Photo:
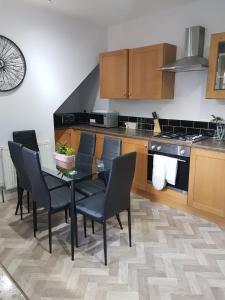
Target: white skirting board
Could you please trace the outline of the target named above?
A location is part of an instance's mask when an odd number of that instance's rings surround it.
[[[11,159],[8,147],[0,147],[0,188],[2,187],[6,190],[10,190],[15,188],[17,185],[16,174],[15,169],[11,160]],[[47,164],[52,156],[53,151],[52,153],[51,144],[48,142],[41,142],[40,144],[39,142],[40,155],[42,163],[42,164],[47,165]]]

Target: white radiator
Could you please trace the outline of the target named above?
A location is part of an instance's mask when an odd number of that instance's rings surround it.
[[[11,159],[8,147],[3,147],[0,149],[1,151],[1,161],[2,175],[0,179],[0,186],[4,187],[7,191],[8,190],[15,188],[17,184],[16,179],[16,174],[15,169],[11,160]],[[39,145],[41,161],[43,165],[47,165],[52,156],[52,152],[50,143],[48,142],[41,142],[43,143],[39,143]]]

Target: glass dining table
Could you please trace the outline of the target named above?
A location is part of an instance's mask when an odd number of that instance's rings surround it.
[[[75,194],[76,187],[76,183],[89,179],[91,179],[101,174],[101,178],[107,185],[107,180],[109,171],[111,167],[112,161],[110,160],[101,160],[94,156],[95,157],[82,153],[78,153],[72,161],[68,162],[57,160],[53,157],[49,157],[49,160],[42,162],[41,165],[42,171],[47,174],[53,176],[62,180],[70,187],[71,193],[70,209],[71,225],[71,257],[74,261],[74,242],[76,243],[76,247],[78,247],[78,231],[77,224],[76,201],[76,192]]]

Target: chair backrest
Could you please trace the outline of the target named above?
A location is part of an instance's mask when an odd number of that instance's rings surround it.
[[[83,153],[88,155],[93,156],[95,151],[96,135],[92,133],[81,132],[80,138],[80,142],[78,150],[78,153]]]
[[[22,131],[17,131],[13,132],[13,141],[21,144],[25,147],[26,147],[34,151],[39,151],[39,149],[36,136],[35,130],[26,130]]]
[[[51,205],[51,199],[50,194],[45,181],[44,178],[41,168],[39,156],[39,153],[29,149],[25,147],[23,147],[22,151],[25,168],[26,171],[28,175],[32,188],[32,199],[43,207],[47,209],[50,209]]]
[[[107,137],[105,137],[104,140],[103,149],[101,157],[102,160],[111,160],[119,156],[120,156],[121,152],[121,140],[119,139],[115,139]]]
[[[76,168],[80,170],[84,169],[87,171],[88,167],[90,170],[91,173],[93,158],[95,150],[96,139],[96,135],[91,133],[81,132],[80,138],[80,142],[78,150],[76,157]]]
[[[106,160],[111,161],[115,158],[121,155],[121,140],[119,139],[115,139],[107,137],[104,137],[103,149],[101,157],[101,160]],[[107,184],[109,175],[109,171],[105,172],[103,172],[98,174],[98,178],[102,180]]]
[[[19,187],[20,187],[27,190],[27,191],[31,191],[31,185],[27,174],[25,169],[24,164],[23,158],[22,151],[23,146],[20,144],[15,142],[9,141],[8,144],[10,155],[15,168],[16,169],[18,182]]]
[[[130,207],[130,193],[133,179],[134,175],[136,158],[136,152],[132,152],[116,158],[113,160],[108,183],[105,195],[104,212],[106,218],[110,217]]]

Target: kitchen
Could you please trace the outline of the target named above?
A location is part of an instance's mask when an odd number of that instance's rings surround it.
[[[133,150],[138,152],[133,189],[137,194],[148,196],[152,200],[163,201],[172,206],[176,203],[185,210],[191,209],[192,213],[203,216],[224,224],[225,211],[224,207],[225,195],[222,189],[224,174],[225,145],[224,120],[214,116],[209,116],[210,122],[201,121],[170,119],[159,119],[156,113],[152,112],[152,118],[119,115],[115,112],[98,111],[94,112],[54,114],[56,143],[66,143],[76,149],[81,131],[89,131],[97,134],[97,155],[100,159],[103,136],[116,136],[122,139],[122,154]],[[217,86],[217,74],[222,74],[224,69],[216,71],[217,59],[215,55],[219,50],[215,50],[217,40],[222,50],[224,33],[212,35],[209,63],[203,56],[205,33],[205,28],[201,26],[193,26],[185,29],[185,38],[184,57],[176,61],[176,49],[175,45],[163,44],[142,47],[130,50],[119,50],[100,54],[100,98],[104,99],[111,98],[111,102],[129,98],[129,105],[132,99],[161,99],[174,98],[175,72],[184,72],[184,76],[189,73],[208,72],[206,98],[224,98],[223,86],[214,88],[214,78]],[[166,184],[164,166],[158,165],[154,159],[155,155],[175,158],[176,162],[172,182]],[[164,53],[164,61],[161,60],[160,53]],[[151,82],[145,89],[145,82]],[[210,169],[215,171],[212,176]],[[218,195],[214,195],[218,189]],[[64,109],[62,104],[60,110]],[[219,187],[214,190],[215,186]]]
[[[23,53],[26,63],[24,79],[18,87],[10,91],[2,91],[1,71],[5,65],[1,55],[2,45],[0,41],[0,220],[0,298],[9,300],[15,298],[16,290],[19,299],[102,299],[106,300],[125,299],[135,300],[224,299],[225,223],[225,139],[224,130],[225,108],[224,63],[225,26],[224,19],[225,4],[223,0],[127,0],[123,1],[85,0],[0,0],[0,40],[5,37],[14,42]],[[94,168],[104,169],[103,158],[106,147],[111,156],[116,147],[120,159],[136,151],[136,163],[130,198],[131,210],[114,215],[107,222],[107,251],[102,223],[77,213],[77,227],[73,227],[74,217],[72,203],[80,209],[87,199],[97,199],[89,197],[76,201],[85,180],[72,183],[59,167],[55,175],[57,180],[65,180],[62,188],[68,191],[69,187],[70,211],[57,211],[49,223],[47,210],[32,205],[36,196],[29,189],[19,204],[18,178],[10,156],[8,145],[12,145],[13,133],[27,130],[35,133],[36,145],[40,154],[40,164],[43,177],[52,175],[47,163],[53,158],[54,167],[61,150],[66,150],[65,160],[78,157],[83,137],[89,135],[96,140],[92,145]],[[122,183],[116,192],[124,191],[123,182],[127,180],[128,173],[121,169],[118,177]],[[101,179],[96,170],[87,176],[90,182]],[[114,146],[107,148],[107,143]]]

